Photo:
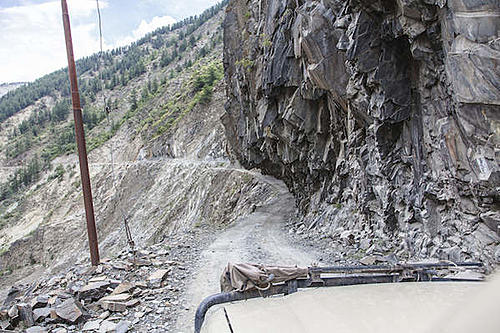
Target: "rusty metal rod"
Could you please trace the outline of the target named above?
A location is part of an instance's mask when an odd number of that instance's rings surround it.
[[[65,35],[66,47],[68,62],[68,70],[71,89],[76,139],[79,157],[80,171],[83,191],[89,244],[91,261],[93,266],[97,266],[100,260],[99,257],[98,244],[91,190],[85,139],[82,114],[74,57],[68,9],[66,0],[61,0],[63,22]]]
[[[445,262],[427,263],[399,263],[391,265],[363,265],[341,266],[313,267],[308,268],[309,272],[318,273],[364,273],[387,272],[395,272],[404,270],[431,269],[445,269],[459,267],[470,268],[470,269],[483,267],[483,264],[479,262],[459,262],[455,263],[450,261],[443,261]]]

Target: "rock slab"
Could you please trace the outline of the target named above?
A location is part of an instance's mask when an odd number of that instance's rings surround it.
[[[84,314],[83,306],[76,299],[70,298],[63,302],[63,303],[56,307],[55,312],[58,317],[70,323],[76,323]]]

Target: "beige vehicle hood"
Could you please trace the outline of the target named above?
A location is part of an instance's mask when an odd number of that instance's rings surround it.
[[[362,332],[399,332],[467,332],[500,333],[500,288],[491,288],[487,283],[461,282],[420,282],[418,283],[402,283],[376,284],[318,288],[300,291],[291,295],[249,300],[226,304],[214,308],[207,317],[202,332],[209,333],[230,333],[228,320],[234,333],[294,332],[347,332],[351,333]],[[484,297],[480,294],[486,294],[490,305],[483,299],[480,304],[485,310],[477,311],[475,298]],[[476,316],[467,320],[470,315]]]

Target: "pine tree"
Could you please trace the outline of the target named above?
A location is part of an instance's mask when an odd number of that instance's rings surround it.
[[[135,88],[134,91],[133,89],[129,98],[130,108],[130,110],[135,111],[137,108],[138,107],[137,102],[137,94]]]

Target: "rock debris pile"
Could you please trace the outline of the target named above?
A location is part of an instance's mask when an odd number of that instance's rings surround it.
[[[191,247],[194,238],[189,233],[181,236],[169,245],[159,244],[135,251],[123,250],[114,259],[103,259],[98,267],[90,267],[86,264],[75,265],[62,274],[39,280],[29,285],[12,286],[4,302],[0,314],[0,332],[23,331],[32,333],[39,332],[118,332],[123,333],[133,329],[133,331],[164,332],[173,329],[173,324],[177,311],[189,310],[182,306],[181,292],[191,268],[185,266],[186,262],[179,259],[193,259],[199,250],[195,247]]]

